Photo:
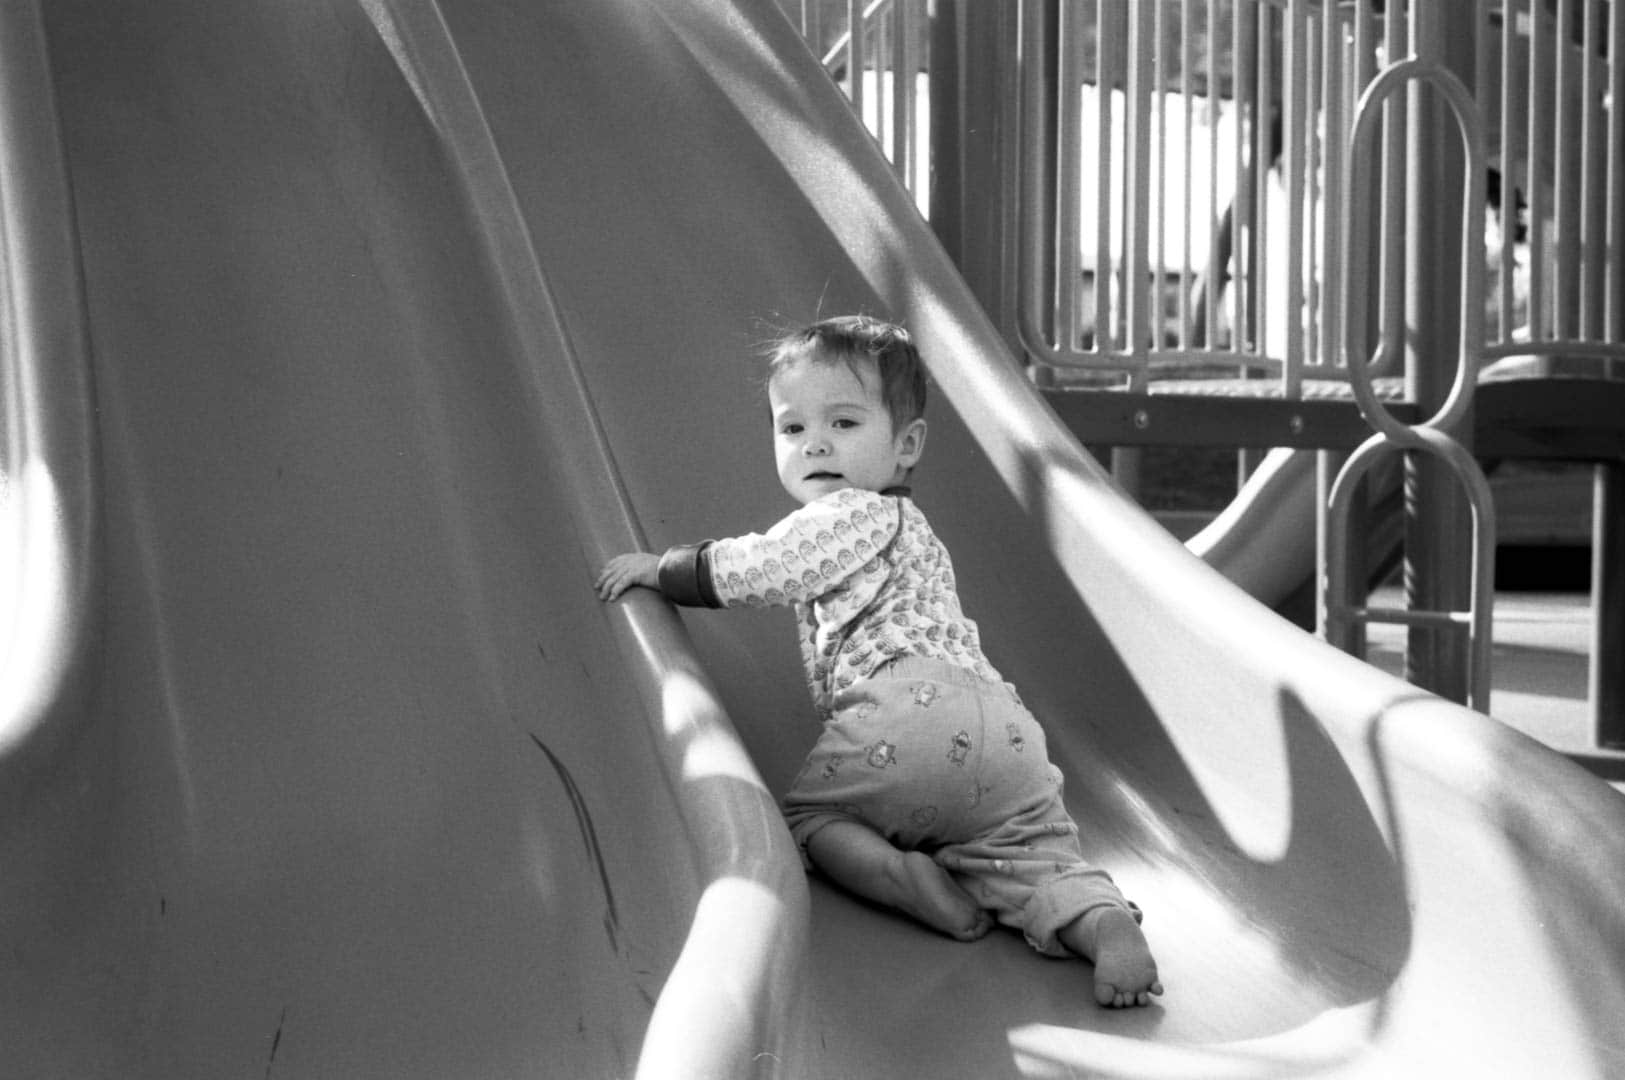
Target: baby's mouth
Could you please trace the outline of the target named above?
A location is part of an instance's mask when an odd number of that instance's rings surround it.
[[[810,481],[815,480],[837,480],[842,479],[841,474],[824,470],[821,470],[808,473],[805,479]]]

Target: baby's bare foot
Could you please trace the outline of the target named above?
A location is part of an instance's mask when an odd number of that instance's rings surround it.
[[[900,851],[889,867],[889,876],[895,889],[893,905],[923,923],[960,941],[973,941],[985,935],[992,927],[991,917],[945,870],[924,853],[916,851]]]
[[[1118,1008],[1149,1005],[1151,995],[1161,995],[1163,990],[1149,946],[1136,920],[1130,912],[1119,907],[1096,908],[1084,916],[1085,932],[1093,941],[1094,981],[1095,998],[1101,1006]]]

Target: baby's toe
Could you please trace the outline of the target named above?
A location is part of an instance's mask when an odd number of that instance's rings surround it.
[[[1138,991],[1123,990],[1109,982],[1096,982],[1095,987],[1095,996],[1097,1003],[1103,1007],[1114,1008],[1149,1007],[1153,995],[1161,995],[1164,991],[1160,981],[1151,984],[1147,989]]]
[[[992,917],[984,910],[978,909],[975,920],[971,926],[955,935],[960,941],[969,942],[979,940],[990,932],[994,925]]]

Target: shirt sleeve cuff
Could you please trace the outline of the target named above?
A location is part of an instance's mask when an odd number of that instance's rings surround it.
[[[712,541],[704,541],[697,544],[675,546],[666,551],[659,561],[658,574],[660,590],[670,601],[683,606],[699,606],[716,608],[722,606],[715,591],[706,550]]]

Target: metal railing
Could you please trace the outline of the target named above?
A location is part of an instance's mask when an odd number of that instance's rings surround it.
[[[1145,389],[1154,372],[1199,362],[1207,372],[1278,375],[1292,397],[1304,375],[1340,368],[1338,296],[1323,285],[1322,267],[1341,264],[1345,240],[1335,225],[1349,111],[1374,72],[1380,50],[1402,48],[1403,20],[1381,18],[1366,1],[1325,11],[1319,4],[1249,0],[1178,0],[1126,5],[1106,0],[1063,0],[1054,27],[1043,17],[1044,2],[1031,0],[1023,7],[1023,49],[1031,56],[1054,56],[1054,75],[1034,64],[1028,68],[1023,105],[1022,337],[1032,357],[1060,373],[1090,372],[1126,375],[1130,389]]]
[[[910,190],[922,212],[926,212],[929,187],[930,98],[926,90],[931,66],[930,40],[931,0],[780,0],[780,7],[800,29]]]
[[[1396,0],[1023,0],[1021,338],[1032,358],[1064,383],[1146,385],[1152,378],[1187,370],[1267,377],[1296,398],[1305,379],[1346,379],[1342,295],[1326,284],[1357,242],[1340,228],[1345,165],[1353,105],[1387,62],[1410,52],[1407,4]],[[1472,87],[1486,124],[1489,204],[1483,358],[1575,358],[1596,373],[1625,377],[1625,13],[1610,0],[1481,0]],[[926,211],[929,165],[932,0],[780,0]],[[1375,228],[1380,232],[1404,228],[1404,109],[1389,107],[1384,121]],[[1402,276],[1379,265],[1371,284],[1372,308],[1397,312]],[[1394,333],[1397,326],[1355,326],[1353,335]]]
[[[1598,359],[1603,373],[1625,376],[1625,87],[1625,11],[1608,0],[1503,0],[1487,5],[1475,77],[1480,105],[1488,119],[1491,168],[1501,187],[1491,262],[1486,358],[1533,353]]]
[[[1354,246],[1405,226],[1404,102],[1386,106],[1373,229],[1343,230],[1343,182],[1354,104],[1382,68],[1410,53],[1407,4],[1366,0],[1168,0],[1124,5],[1116,0],[1063,0],[1053,21],[1045,0],[1025,0],[1022,9],[1022,53],[1054,60],[1025,65],[1022,114],[1021,338],[1032,358],[1060,382],[1145,389],[1152,379],[1187,371],[1272,378],[1286,397],[1298,397],[1305,379],[1347,378],[1344,322],[1369,316],[1344,311],[1332,280]],[[1625,368],[1625,288],[1620,251],[1625,250],[1625,95],[1621,12],[1602,0],[1489,0],[1478,9],[1476,96],[1488,114],[1493,228],[1486,237],[1489,278],[1483,325],[1486,359],[1527,354],[1600,358],[1603,369]],[[1372,309],[1400,312],[1391,299],[1405,287],[1400,268],[1379,264],[1369,285]],[[1392,333],[1397,327],[1361,326],[1353,335]]]
[[[1369,361],[1363,348],[1352,343],[1347,351],[1351,389],[1364,417],[1376,431],[1350,455],[1336,476],[1326,510],[1327,553],[1319,625],[1328,642],[1363,657],[1363,625],[1380,622],[1467,632],[1466,698],[1471,707],[1487,712],[1490,706],[1493,592],[1496,527],[1490,486],[1476,458],[1453,434],[1463,427],[1475,392],[1482,345],[1471,327],[1484,303],[1485,266],[1478,254],[1485,223],[1485,147],[1483,119],[1468,89],[1451,71],[1435,62],[1411,58],[1391,64],[1371,83],[1354,110],[1347,176],[1346,233],[1372,211],[1369,185],[1356,179],[1362,159],[1373,154],[1379,110],[1410,86],[1429,82],[1447,101],[1462,141],[1462,265],[1457,363],[1450,390],[1432,416],[1417,423],[1400,422],[1382,403],[1373,389],[1370,372],[1403,355],[1406,339],[1384,331]],[[1351,579],[1364,561],[1356,555],[1352,524],[1360,481],[1382,460],[1399,452],[1425,452],[1444,464],[1465,495],[1474,542],[1469,550],[1469,596],[1465,609],[1453,610],[1391,609],[1349,601],[1364,590]],[[1347,296],[1366,278],[1365,248],[1355,247],[1350,265],[1339,268],[1338,283]],[[1400,237],[1386,235],[1383,254],[1388,262]],[[1385,327],[1394,321],[1387,310],[1380,317]]]

